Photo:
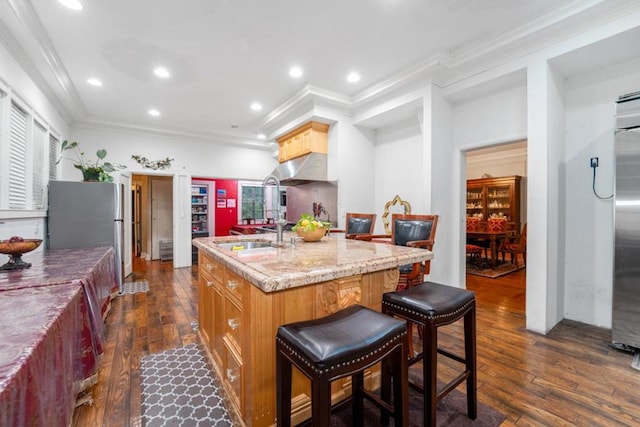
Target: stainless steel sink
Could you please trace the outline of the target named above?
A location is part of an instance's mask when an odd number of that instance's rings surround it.
[[[233,251],[249,250],[254,249],[266,248],[271,247],[271,243],[262,241],[237,241],[239,242],[223,243],[218,244],[219,247]]]

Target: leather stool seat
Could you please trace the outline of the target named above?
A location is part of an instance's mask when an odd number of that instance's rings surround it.
[[[311,380],[312,426],[328,426],[331,413],[331,381],[350,375],[352,376],[353,420],[354,425],[362,425],[363,397],[368,399],[385,412],[393,415],[396,425],[406,425],[408,421],[408,390],[406,348],[408,339],[406,322],[358,305],[354,305],[326,317],[279,326],[276,338],[277,362],[277,426],[289,426],[291,415],[291,368],[293,364]],[[383,360],[386,367],[393,374],[394,392],[393,406],[363,388],[363,370]]]
[[[423,282],[407,290],[383,293],[382,312],[386,314],[404,319],[423,327],[423,345],[422,352],[415,356],[411,355],[409,361],[410,365],[419,361],[423,361],[423,386],[411,383],[412,387],[423,393],[425,409],[424,414],[424,426],[436,426],[436,405],[439,400],[466,380],[468,417],[472,419],[476,419],[477,411],[475,310],[475,293],[467,290],[431,282]],[[464,318],[464,358],[446,350],[437,348],[437,327],[456,322]],[[437,357],[438,353],[464,364],[464,371],[444,386],[440,393],[437,389]],[[383,377],[383,387],[385,387],[385,382]],[[383,395],[389,391],[383,390]]]

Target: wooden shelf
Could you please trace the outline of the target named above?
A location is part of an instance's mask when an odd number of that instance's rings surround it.
[[[513,222],[516,229],[520,230],[520,205],[521,183],[521,176],[514,175],[505,177],[474,179],[467,181],[467,199],[466,211],[468,216],[480,217],[481,221],[485,221],[492,216],[502,216],[506,217],[508,222]]]

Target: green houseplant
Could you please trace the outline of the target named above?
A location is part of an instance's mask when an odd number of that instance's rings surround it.
[[[64,158],[63,155],[66,151],[73,151],[75,158],[66,158],[74,162],[74,167],[82,172],[84,181],[113,182],[113,178],[110,173],[120,169],[125,169],[123,165],[103,161],[107,154],[106,149],[99,149],[96,153],[97,160],[93,161],[87,160],[84,152],[81,152],[76,141],[70,143],[65,139],[61,145],[60,156],[57,162],[58,164]]]

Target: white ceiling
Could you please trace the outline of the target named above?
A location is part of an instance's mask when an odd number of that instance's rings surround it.
[[[0,0],[0,42],[15,43],[12,50],[22,50],[33,66],[33,70],[48,87],[45,92],[56,98],[72,124],[97,124],[159,129],[163,131],[195,135],[231,142],[265,144],[256,138],[257,133],[265,132],[270,139],[276,136],[268,125],[302,94],[312,92],[340,102],[348,110],[387,82],[397,81],[405,70],[430,60],[481,46],[536,19],[541,22],[572,7],[580,10],[601,0],[329,0],[311,2],[307,0],[81,0],[84,5],[83,11],[70,11],[54,0]],[[169,80],[159,80],[151,71],[157,64],[167,67],[173,75]],[[362,80],[354,85],[346,81],[346,74],[353,70],[362,74]],[[305,71],[301,79],[289,78],[288,71],[295,64]],[[85,83],[88,77],[98,77],[105,85],[98,89]],[[249,107],[254,100],[265,106],[261,112],[252,111]],[[161,117],[153,118],[146,113],[151,107],[160,110]]]

